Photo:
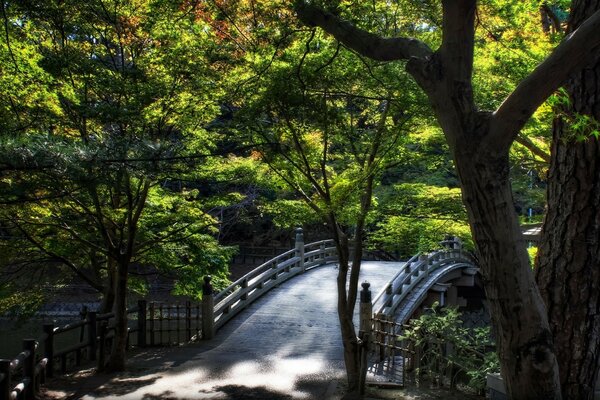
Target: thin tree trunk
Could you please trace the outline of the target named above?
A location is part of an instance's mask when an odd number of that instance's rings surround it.
[[[570,101],[568,109],[560,110],[570,118],[558,117],[553,123],[553,142],[547,194],[548,209],[543,225],[542,238],[537,259],[536,278],[546,305],[560,369],[560,375],[563,397],[567,399],[593,399],[597,376],[600,370],[600,210],[600,143],[593,136],[584,141],[575,138],[568,119],[585,115],[600,121],[600,59],[594,64],[571,79],[566,86]],[[600,0],[575,0],[572,5],[572,14],[569,23],[569,31],[575,30],[584,19],[600,8]],[[592,124],[584,134],[589,134],[595,128]]]
[[[126,349],[128,332],[127,331],[127,292],[128,270],[128,260],[120,259],[117,265],[117,281],[115,293],[115,302],[114,306],[115,318],[115,332],[114,341],[109,359],[105,370],[113,372],[125,370],[126,362]]]
[[[337,302],[338,316],[344,352],[344,359],[349,393],[357,393],[359,380],[359,359],[357,338],[353,321],[349,309],[347,290],[347,286],[349,267],[349,247],[347,235],[341,231],[334,215],[330,215],[328,222],[332,230],[334,242],[338,253],[338,265],[337,288],[338,297]]]
[[[100,313],[107,313],[113,311],[114,304],[115,300],[115,290],[118,278],[117,275],[117,269],[115,263],[113,259],[109,257],[106,263],[107,267],[107,273],[106,284],[104,290],[101,304],[100,309]]]

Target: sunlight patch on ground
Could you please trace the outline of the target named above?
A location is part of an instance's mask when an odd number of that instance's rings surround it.
[[[275,394],[285,394],[296,399],[311,399],[311,394],[297,389],[298,380],[314,375],[323,375],[325,364],[322,360],[311,358],[280,358],[275,355],[261,361],[242,361],[234,364],[222,374],[210,374],[209,368],[197,367],[190,369],[185,367],[175,368],[161,373],[134,378],[125,378],[112,380],[106,387],[119,387],[122,395],[103,393],[104,388],[99,388],[99,396],[88,394],[82,398],[88,400],[103,398],[126,399],[158,399],[162,398],[209,399],[230,399],[229,394],[219,389],[230,391],[232,387],[247,388],[260,388]],[[136,381],[141,380],[147,380],[151,378],[158,378],[152,384],[137,388]],[[132,391],[127,394],[127,386],[131,386]]]

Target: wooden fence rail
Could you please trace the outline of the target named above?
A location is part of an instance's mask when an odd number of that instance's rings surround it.
[[[85,310],[82,313],[82,319],[57,328],[53,323],[43,324],[43,335],[38,339],[24,339],[23,344],[23,351],[12,360],[0,359],[0,400],[23,399],[27,400],[34,399],[41,385],[45,383],[46,377],[53,377],[56,373],[63,374],[85,362],[95,361],[98,367],[104,366],[114,338],[114,313],[100,314]],[[127,312],[129,316],[128,345],[141,347],[170,345],[197,340],[201,337],[202,320],[200,303],[185,302],[172,304],[139,300],[137,307],[130,308]],[[43,345],[43,353],[36,352],[39,345]],[[70,344],[59,346],[66,342]]]
[[[34,339],[25,339],[23,342],[23,351],[12,360],[0,359],[0,399],[21,399],[30,400],[34,399],[40,385],[45,383],[47,363],[47,357],[39,360],[36,356],[36,351],[39,343]]]

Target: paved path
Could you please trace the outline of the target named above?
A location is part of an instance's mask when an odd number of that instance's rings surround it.
[[[132,358],[130,363],[132,372],[116,378],[107,376],[99,382],[87,385],[83,382],[73,383],[81,388],[71,391],[70,398],[99,399],[305,399],[334,398],[335,382],[344,375],[342,348],[336,309],[336,278],[338,270],[333,263],[310,270],[284,283],[259,299],[220,329],[213,340],[176,348],[145,351]],[[364,262],[360,281],[369,280],[374,296],[401,267],[404,263],[376,262]]]

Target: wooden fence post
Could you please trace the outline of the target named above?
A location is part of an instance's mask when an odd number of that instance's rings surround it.
[[[88,335],[89,357],[90,361],[96,361],[97,345],[97,313],[92,311],[93,312],[88,312]]]
[[[361,284],[362,288],[363,288],[360,293],[360,306],[359,313],[360,317],[359,324],[360,352],[360,364],[359,387],[360,394],[365,394],[365,388],[366,376],[368,367],[367,362],[367,356],[369,349],[369,341],[371,340],[372,324],[372,297],[370,289],[370,283],[366,281]]]
[[[213,338],[215,334],[214,323],[214,301],[213,290],[212,286],[210,282],[212,278],[210,275],[204,277],[203,293],[202,302],[202,337],[205,341]]]
[[[24,360],[23,369],[23,377],[30,379],[29,383],[24,389],[24,396],[25,400],[33,400],[35,397],[35,370],[36,358],[35,354],[36,350],[36,339],[23,339],[23,350],[29,353],[28,357]]]
[[[138,314],[137,319],[138,323],[137,342],[138,347],[146,347],[146,322],[147,304],[146,300],[138,300]]]
[[[0,359],[0,399],[10,399],[11,385],[11,381],[10,364],[11,360],[4,359]]]
[[[44,343],[44,357],[47,358],[46,373],[46,377],[53,377],[54,363],[54,323],[43,324],[43,330],[46,335]]]
[[[295,241],[296,256],[300,258],[299,265],[302,272],[306,271],[305,270],[304,255],[304,245],[303,228],[299,227],[294,231],[296,232]]]
[[[185,305],[186,313],[186,318],[185,316],[186,324],[186,342],[190,342],[192,337],[191,330],[191,326],[192,312],[191,303],[190,301],[186,301]]]
[[[99,352],[97,364],[97,368],[100,372],[105,368],[105,356],[106,338],[108,327],[107,321],[102,320],[99,325],[99,335],[98,346]]]
[[[80,314],[80,318],[81,320],[85,320],[87,316],[88,312],[88,307],[84,305],[81,310],[79,314]],[[80,342],[83,342],[84,338],[85,329],[85,325],[81,327],[80,332]]]

